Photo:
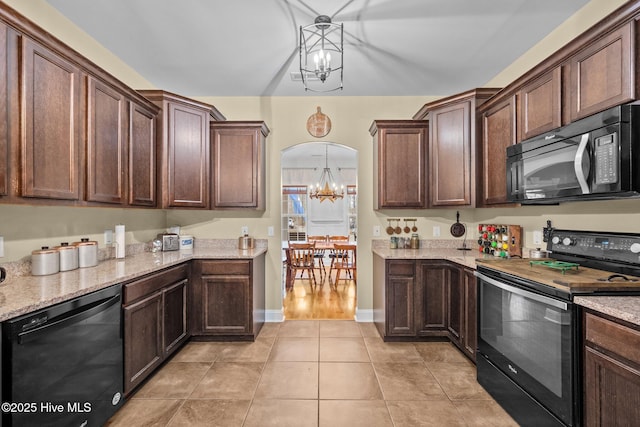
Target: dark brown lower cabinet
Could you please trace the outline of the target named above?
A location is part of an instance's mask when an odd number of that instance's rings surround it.
[[[584,313],[585,336],[584,359],[584,417],[586,426],[629,426],[636,425],[640,419],[640,328],[602,317],[594,313],[588,311]]]
[[[417,332],[418,336],[447,336],[447,288],[448,272],[450,264],[444,261],[438,261],[416,260],[417,269],[416,304],[416,315],[419,326]]]
[[[124,313],[125,371],[125,394],[129,393],[158,367],[163,362],[162,333],[162,292],[159,291],[133,304],[128,305],[123,308]]]
[[[416,283],[415,274],[415,262],[407,260],[392,261],[387,263],[388,273],[386,283],[386,329],[385,334],[391,336],[416,336],[416,325],[414,313],[415,299],[414,295]]]
[[[136,280],[123,286],[124,344],[125,395],[128,395],[183,343],[188,339],[187,314],[187,302],[188,264],[183,264]]]
[[[264,263],[265,255],[252,259],[246,259],[198,260],[194,261],[192,275],[194,279],[192,309],[191,335],[196,339],[245,340],[255,340],[265,320],[264,271]]]
[[[474,270],[462,268],[462,276],[463,300],[465,304],[463,311],[464,315],[462,323],[462,333],[463,337],[462,348],[469,358],[475,362],[476,358],[477,344],[477,324],[478,320],[477,307],[477,287],[476,278],[474,274]]]
[[[457,264],[443,260],[386,259],[374,254],[374,282],[373,291],[374,323],[385,341],[401,341],[434,338],[448,338],[456,345],[471,359],[475,361],[476,335],[476,286],[473,270],[462,267]]]
[[[477,343],[477,301],[476,282],[473,270],[461,267],[452,264],[449,269],[449,273],[447,281],[447,306],[448,310],[447,317],[447,327],[451,341],[472,360],[475,361],[475,355]]]

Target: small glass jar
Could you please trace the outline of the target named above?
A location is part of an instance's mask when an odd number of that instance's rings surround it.
[[[161,251],[162,247],[162,241],[159,239],[154,239],[152,242],[151,248],[151,252],[155,253]]]

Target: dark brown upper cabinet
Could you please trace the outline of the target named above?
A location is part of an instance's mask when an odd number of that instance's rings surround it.
[[[124,204],[127,200],[125,189],[126,182],[127,130],[128,119],[127,112],[127,102],[124,95],[92,77],[87,77],[88,94],[87,99],[87,128],[86,201],[119,204]]]
[[[129,205],[155,207],[157,202],[156,176],[157,172],[156,151],[156,128],[157,114],[140,103],[131,101],[129,109],[129,132],[128,155]]]
[[[9,100],[9,83],[7,41],[7,26],[0,21],[0,47],[3,47],[0,51],[0,196],[6,196],[9,191],[9,120],[9,111],[10,107]]]
[[[427,208],[427,155],[429,122],[422,120],[375,120],[370,128],[370,132],[373,137],[374,147],[374,183],[377,187],[374,191],[374,209],[397,208]]]
[[[479,140],[476,112],[476,108],[500,89],[490,88],[483,88],[469,91],[438,100],[424,105],[413,118],[418,120],[426,118],[429,122],[429,167],[429,206],[434,207],[461,206],[475,207],[477,195],[477,158],[481,151],[478,150]]]
[[[209,209],[210,177],[210,122],[214,120],[224,120],[224,118],[213,106],[161,90],[144,90],[139,92],[163,110],[159,117],[157,126],[158,148],[158,181],[160,192],[161,208],[192,208]]]
[[[506,148],[516,143],[516,95],[505,98],[482,113],[482,144],[483,148],[482,161],[482,205],[487,206],[507,203],[506,170]]]
[[[128,160],[138,161],[137,156],[129,157],[130,149],[137,149],[141,140],[146,138],[147,152],[155,156],[155,133],[150,139],[148,130],[144,130],[141,137],[135,133],[142,127],[132,122],[136,116],[132,109],[134,104],[137,111],[145,110],[146,129],[151,120],[155,132],[155,117],[159,110],[154,104],[5,4],[0,2],[0,112],[0,195],[6,203],[54,205],[155,206],[155,180],[150,183],[141,179],[137,163],[131,171]],[[145,185],[144,203],[138,203],[138,196],[129,198],[130,194]],[[129,188],[130,182],[135,182],[136,188]],[[155,178],[155,163],[152,171]]]
[[[562,125],[562,67],[558,66],[531,82],[524,85],[518,94],[519,102],[518,127],[520,133],[519,140],[524,140],[557,128]]]
[[[634,84],[635,56],[633,38],[635,21],[628,23],[605,36],[590,43],[582,50],[572,56],[569,63],[570,71],[570,121],[585,117],[610,107],[634,100],[636,93]]]
[[[263,121],[222,121],[220,122],[211,122],[211,168],[212,174],[211,187],[211,209],[226,209],[243,208],[261,210],[265,210],[265,145],[269,130]]]
[[[23,133],[21,137],[22,165],[21,196],[26,197],[75,200],[80,200],[80,161],[82,157],[80,139],[80,92],[81,80],[80,71],[77,66],[43,46],[23,36],[21,53],[22,59],[21,75],[22,89]]]

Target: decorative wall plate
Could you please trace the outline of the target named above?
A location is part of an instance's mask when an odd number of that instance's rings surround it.
[[[317,106],[317,112],[313,114],[308,118],[307,123],[307,129],[309,133],[313,136],[317,138],[321,138],[325,136],[330,132],[331,128],[331,121],[328,116],[321,112],[321,107]]]

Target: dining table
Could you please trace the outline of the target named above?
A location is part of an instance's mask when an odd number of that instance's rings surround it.
[[[317,250],[328,250],[330,251],[334,249],[336,244],[341,245],[350,245],[357,246],[357,242],[343,241],[315,241],[314,244],[315,244],[314,248]],[[289,247],[289,243],[310,243],[308,242],[294,242],[282,241],[282,248],[284,252],[283,257],[283,262],[286,267],[286,283],[289,288],[289,283],[293,284],[294,278],[291,277],[291,270],[289,267],[288,269],[286,252]],[[323,278],[321,283],[325,283]]]

